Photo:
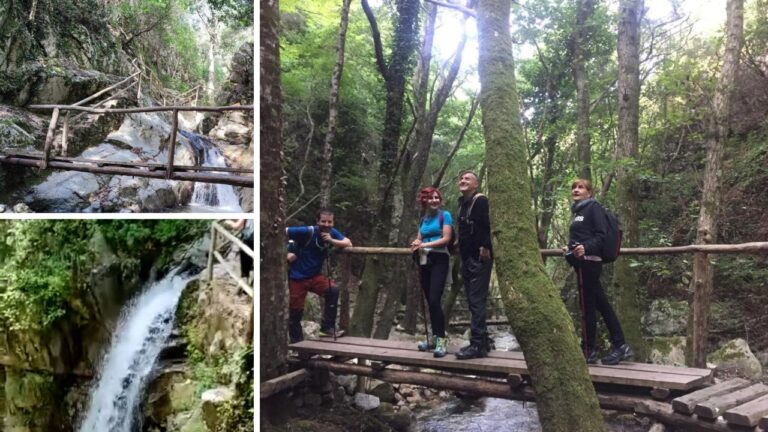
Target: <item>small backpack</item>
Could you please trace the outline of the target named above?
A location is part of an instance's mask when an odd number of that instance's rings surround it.
[[[604,207],[603,208],[607,226],[606,234],[600,255],[603,263],[611,263],[615,261],[620,253],[620,251],[623,235],[618,218],[614,214]]]

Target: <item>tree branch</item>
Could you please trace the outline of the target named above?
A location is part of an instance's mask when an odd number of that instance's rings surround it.
[[[361,0],[362,7],[369,22],[371,29],[374,45],[377,66],[385,81],[388,81],[389,77],[388,68],[384,58],[380,32],[379,32],[376,19],[369,5],[367,0]]]
[[[437,177],[433,183],[433,187],[439,188],[443,178],[453,158],[457,152],[468,128],[473,120],[477,108],[479,104],[479,98],[476,93],[472,100],[469,114],[465,123],[459,133],[459,135],[450,152],[438,173]]]
[[[440,6],[457,10],[469,16],[476,17],[476,13],[474,10],[458,5],[456,5],[435,0],[425,0],[428,2]]]

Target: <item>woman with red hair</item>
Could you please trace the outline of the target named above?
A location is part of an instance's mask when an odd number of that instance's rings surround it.
[[[418,197],[421,218],[416,239],[411,244],[411,252],[418,252],[421,286],[429,308],[433,336],[427,340],[419,343],[417,348],[421,351],[434,350],[434,357],[443,357],[446,353],[445,319],[441,305],[441,299],[449,269],[450,255],[448,249],[448,245],[451,240],[452,228],[452,218],[450,212],[442,209],[443,200],[438,188],[428,187],[420,191]]]

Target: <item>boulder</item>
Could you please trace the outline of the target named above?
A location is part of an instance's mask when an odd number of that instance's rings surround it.
[[[671,301],[664,299],[656,299],[651,304],[648,313],[643,316],[641,320],[646,333],[653,336],[675,336],[685,334],[687,328],[689,309],[688,303],[684,301]]]
[[[710,354],[707,358],[708,365],[711,364],[715,367],[717,371],[726,374],[730,376],[734,375],[748,379],[759,379],[762,375],[762,367],[759,361],[751,351],[747,342],[743,339],[739,338],[727,342],[716,351]]]
[[[375,396],[363,393],[357,392],[354,397],[354,404],[359,408],[365,411],[369,411],[378,408],[380,404],[379,398]]]
[[[383,402],[392,403],[396,401],[394,388],[391,384],[386,382],[382,382],[374,387],[368,393],[379,398],[379,400]]]
[[[337,380],[338,384],[343,387],[347,394],[352,395],[354,394],[357,381],[357,375],[338,375]]]
[[[678,336],[676,337],[655,337],[650,340],[650,350],[649,359],[651,363],[657,364],[679,366],[686,366],[685,355],[687,340],[685,337]]]
[[[225,407],[234,399],[235,394],[231,389],[224,387],[217,388],[208,390],[203,393],[201,397],[202,403],[202,415],[203,421],[209,430],[214,431],[220,430],[219,425],[222,418]]]
[[[89,196],[100,189],[99,177],[91,173],[71,171],[58,171],[53,173],[43,182],[31,189],[25,198],[26,204],[35,211],[40,212],[78,212],[91,205]]]

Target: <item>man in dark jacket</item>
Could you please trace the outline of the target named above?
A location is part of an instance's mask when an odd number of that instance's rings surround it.
[[[455,355],[459,360],[485,357],[490,349],[486,326],[486,305],[493,261],[490,227],[489,204],[487,197],[478,193],[479,182],[476,174],[467,170],[461,174],[458,185],[459,191],[463,194],[459,199],[458,230],[459,248],[462,264],[462,273],[464,288],[471,315],[470,328],[471,332],[470,345],[463,348]]]

